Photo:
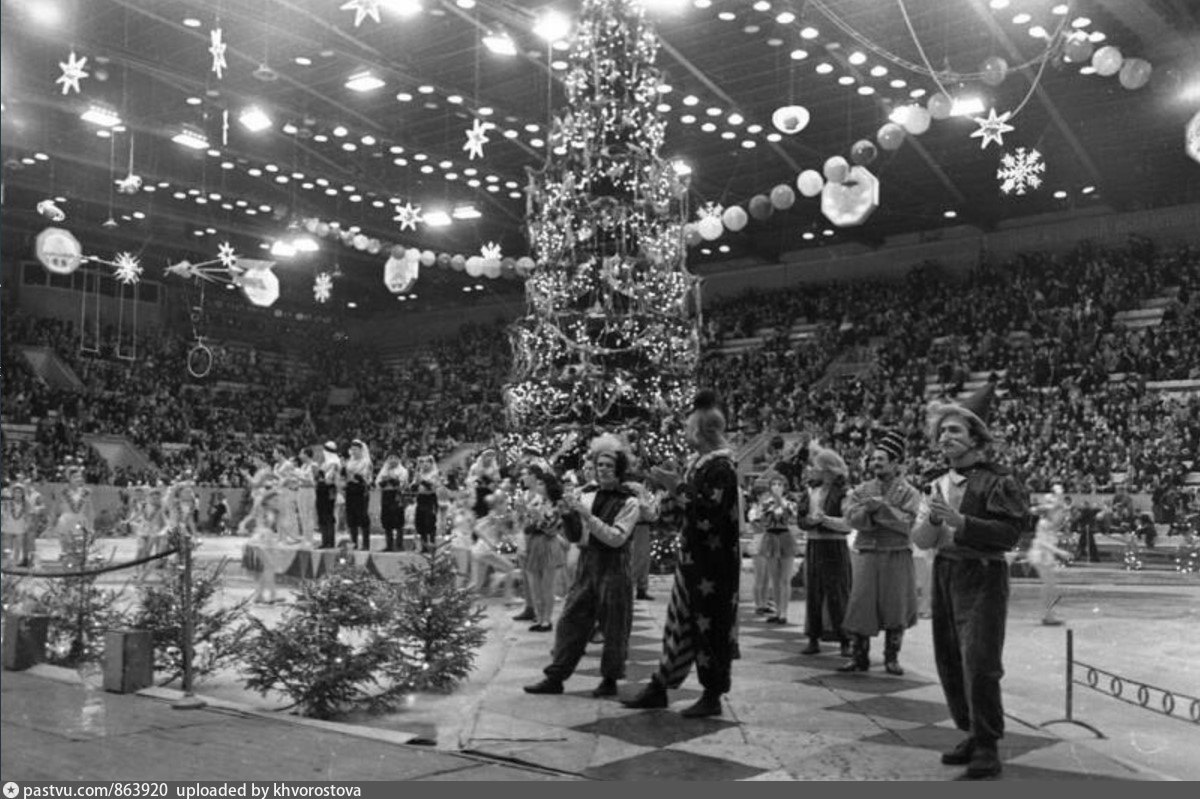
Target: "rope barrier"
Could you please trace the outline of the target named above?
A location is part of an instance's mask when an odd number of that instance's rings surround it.
[[[165,558],[178,553],[180,549],[176,547],[160,553],[142,558],[116,564],[112,564],[96,569],[69,571],[36,571],[30,568],[12,567],[0,568],[0,574],[18,576],[53,578],[86,577],[133,567]]]

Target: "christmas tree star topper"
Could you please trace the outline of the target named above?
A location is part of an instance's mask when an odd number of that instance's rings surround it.
[[[971,138],[982,137],[981,149],[985,149],[992,141],[1003,147],[1003,134],[1014,130],[1015,128],[1007,123],[1012,113],[1007,111],[997,117],[994,106],[989,112],[988,117],[973,117],[973,121],[980,125],[979,129],[970,134]]]
[[[406,202],[405,205],[398,208],[394,221],[398,222],[401,230],[410,229],[415,230],[417,225],[424,222],[421,206],[413,206],[410,202]]]

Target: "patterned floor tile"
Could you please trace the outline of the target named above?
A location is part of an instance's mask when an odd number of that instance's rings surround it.
[[[918,722],[924,725],[934,724],[949,718],[949,713],[944,703],[936,703],[880,694],[864,700],[853,701],[827,708],[829,711],[863,714],[873,717],[881,717],[885,719]]]
[[[749,742],[742,726],[737,726],[717,731],[708,735],[673,745],[672,749],[689,752],[719,759],[729,760],[768,770],[778,769],[780,762],[769,750]]]
[[[940,752],[950,750],[963,739],[964,733],[955,729],[939,725],[929,725],[907,730],[892,730],[863,739],[869,742],[906,747],[933,750]],[[1054,745],[1058,740],[1054,738],[1028,735],[1009,731],[999,743],[1000,760],[1007,761],[1037,750]]]
[[[712,718],[688,719],[668,710],[633,711],[626,715],[602,718],[592,723],[572,728],[577,732],[607,736],[641,746],[664,747],[701,737],[731,726],[736,726],[735,722]]]
[[[928,683],[904,677],[884,676],[875,676],[868,673],[845,673],[832,672],[828,674],[796,680],[799,684],[811,685],[836,690],[848,690],[860,693],[887,694],[923,686]]]
[[[739,763],[673,749],[662,749],[626,759],[587,769],[582,776],[600,780],[641,781],[667,780],[710,781],[741,780],[763,773],[762,769]]]

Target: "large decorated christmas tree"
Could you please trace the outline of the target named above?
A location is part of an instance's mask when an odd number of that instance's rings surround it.
[[[554,445],[569,431],[633,428],[642,430],[642,447],[665,455],[678,448],[663,421],[678,415],[692,396],[698,348],[698,284],[686,268],[686,249],[683,239],[688,183],[686,166],[660,157],[666,123],[660,111],[662,76],[655,66],[659,41],[637,0],[583,0],[565,81],[568,106],[553,122],[544,168],[530,175],[526,226],[537,265],[526,285],[528,313],[510,328],[515,367],[504,396],[513,433]]]

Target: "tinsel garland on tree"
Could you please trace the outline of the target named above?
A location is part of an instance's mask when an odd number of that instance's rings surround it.
[[[654,65],[660,43],[637,0],[584,0],[564,79],[569,107],[553,121],[544,168],[530,174],[527,203],[527,231],[538,266],[526,283],[528,313],[509,329],[515,365],[504,395],[511,430],[524,441],[536,436],[548,451],[558,450],[568,432],[637,427],[646,455],[679,455],[683,446],[679,430],[669,422],[692,399],[698,349],[698,282],[687,270],[683,232],[688,184],[684,168],[659,156],[667,123],[657,108],[663,79]]]

